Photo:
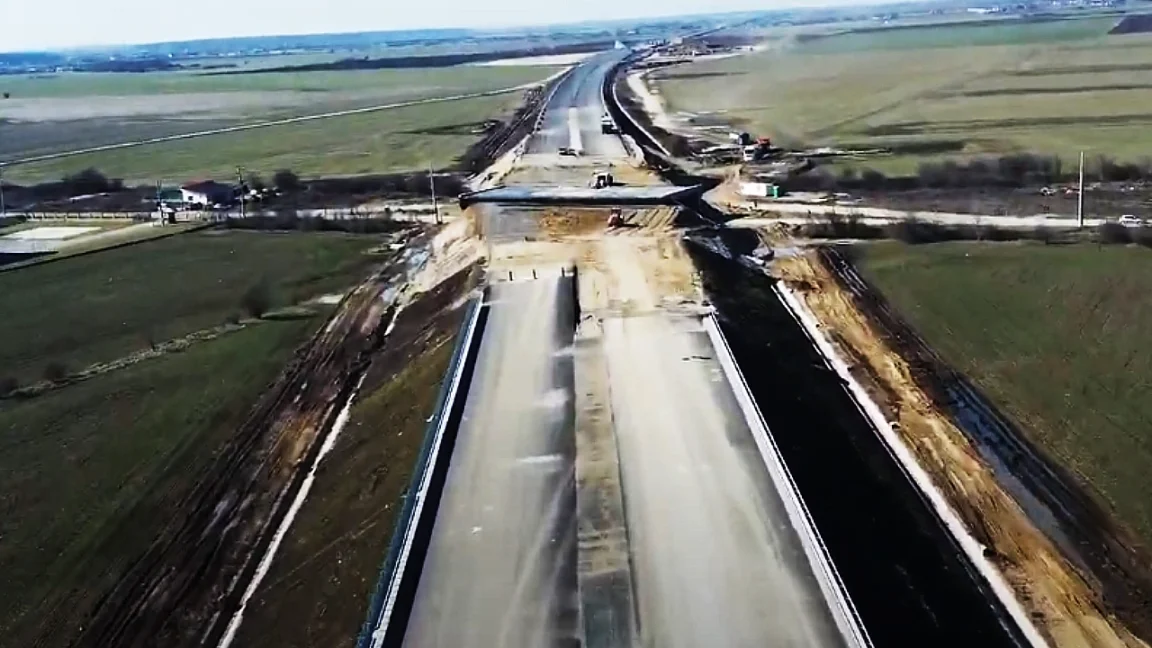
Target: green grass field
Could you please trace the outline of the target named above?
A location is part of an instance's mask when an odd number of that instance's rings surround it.
[[[291,169],[304,177],[379,173],[447,167],[484,135],[471,132],[481,121],[508,116],[522,103],[521,92],[502,95],[422,105],[179,141],[90,154],[17,166],[5,170],[6,180],[28,183],[57,179],[93,166],[110,177],[123,178],[131,183],[161,181],[173,184],[200,178],[232,178],[238,165],[269,178],[279,169]]]
[[[16,75],[0,77],[0,92],[11,93],[9,101],[32,98],[129,96],[135,95],[264,92],[284,91],[314,93],[331,93],[339,91],[359,91],[383,100],[400,100],[484,91],[515,86],[540,80],[556,70],[548,67],[510,67],[494,68],[470,66],[459,67],[239,74],[235,75],[217,75],[200,72],[106,73],[63,73],[51,75]],[[272,61],[279,64],[300,64],[299,60]],[[4,105],[0,104],[0,116]]]
[[[76,73],[52,75],[0,77],[0,91],[12,95],[0,101],[0,161],[15,162],[53,154],[284,119],[513,88],[542,81],[560,69],[548,66],[508,67],[461,66],[445,68],[248,74],[231,76],[209,76],[186,72],[127,74]],[[334,167],[353,171],[398,168],[415,160],[400,154],[382,161],[379,155],[407,145],[402,137],[381,141],[379,134],[395,134],[411,123],[439,126],[474,123],[503,116],[516,94],[487,101],[463,102],[456,108],[429,106],[404,115],[389,110],[358,121],[356,117],[286,126],[277,130],[208,137],[204,142],[174,144],[175,148],[146,147],[117,152],[109,161],[143,181],[153,178],[147,172],[154,161],[183,156],[186,160],[163,168],[189,171],[188,158],[203,158],[216,149],[227,149],[200,167],[226,156],[258,161],[287,154],[299,139],[298,158],[324,157],[324,145],[343,148],[365,139],[371,146],[343,152],[350,157]],[[72,162],[5,169],[5,176],[16,182],[55,179],[58,171],[73,168]],[[431,160],[452,158],[432,146]],[[85,161],[101,164],[109,159],[86,156]],[[457,152],[462,151],[469,141],[461,137]],[[322,159],[309,166],[322,169]]]
[[[223,323],[232,314],[242,314],[241,295],[264,279],[270,284],[277,304],[290,304],[331,291],[347,288],[363,277],[380,258],[365,254],[380,238],[337,234],[226,232],[207,230],[0,274],[0,368],[0,377],[15,378],[22,382],[38,380],[50,363],[60,363],[72,371],[149,347],[150,341],[163,341]]]
[[[748,56],[689,64],[657,73],[657,84],[672,111],[700,112],[721,110],[733,124],[796,145],[830,145],[892,148],[897,154],[859,162],[892,173],[913,173],[920,162],[948,157],[969,158],[977,155],[1027,151],[1062,156],[1071,163],[1083,149],[1092,157],[1102,154],[1133,162],[1152,151],[1152,114],[1146,104],[1152,86],[1152,35],[1106,36],[1116,18],[1092,17],[1058,22],[949,25],[848,33],[805,41],[794,38],[777,40],[773,49]]]
[[[252,405],[320,319],[270,322],[25,401],[0,401],[0,591],[0,634],[8,646],[66,647],[109,587],[127,572],[163,526],[172,522],[169,510],[194,487],[197,475],[211,462],[216,451],[243,421]],[[108,330],[87,327],[99,314],[89,310],[83,318],[63,320],[67,307],[54,313],[41,304],[41,325],[71,328],[75,336],[96,340]],[[71,282],[74,287],[98,285],[81,280]]]
[[[1148,545],[1152,547],[1152,504],[1147,477],[1152,469],[1152,351],[1145,332],[1152,319],[1152,257],[1146,249],[1087,245],[1060,246],[956,243],[915,246],[884,244],[867,246],[861,270],[949,363],[966,374],[1046,452],[1082,477]]]

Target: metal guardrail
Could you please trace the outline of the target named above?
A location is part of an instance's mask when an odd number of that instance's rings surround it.
[[[456,340],[452,357],[438,396],[436,408],[426,428],[424,441],[420,451],[400,515],[396,518],[391,543],[378,577],[376,588],[372,596],[368,613],[357,640],[357,648],[377,648],[382,645],[397,602],[401,582],[404,578],[408,558],[414,547],[416,532],[422,523],[423,504],[426,500],[431,479],[444,465],[437,462],[448,460],[438,454],[453,412],[462,406],[461,385],[471,362],[483,328],[488,292],[486,287],[480,296],[474,298]]]
[[[751,394],[746,381],[719,326],[714,312],[703,318],[704,327],[717,353],[718,360],[748,425],[775,487],[782,500],[790,521],[797,533],[823,595],[829,606],[837,627],[849,648],[870,648],[872,644],[867,632],[834,564],[777,446]]]

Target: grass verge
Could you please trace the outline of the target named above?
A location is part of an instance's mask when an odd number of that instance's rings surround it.
[[[302,509],[260,590],[250,603],[237,645],[291,648],[353,646],[361,628],[402,503],[437,395],[452,355],[454,337],[462,322],[464,309],[450,307],[471,282],[462,273],[403,312],[381,355],[374,360],[349,422],[330,455],[320,467],[312,494]]]
[[[1152,286],[1152,257],[1145,249],[1086,245],[1053,246],[952,243],[917,246],[887,243],[867,246],[860,268],[946,361],[971,378],[1001,410],[1017,422],[1033,442],[1084,480],[1147,545],[1152,547],[1152,502],[1148,498],[1147,476],[1152,467],[1152,447],[1147,432],[1152,416],[1152,354],[1143,332],[1152,317],[1152,304],[1144,297]]]
[[[28,400],[0,402],[0,577],[0,631],[6,645],[68,646],[103,596],[126,573],[171,518],[170,510],[193,489],[196,478],[247,416],[251,406],[319,322],[313,319],[269,322],[81,384]]]

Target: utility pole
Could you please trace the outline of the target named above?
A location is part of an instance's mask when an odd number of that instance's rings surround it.
[[[441,224],[441,220],[437,197],[435,188],[433,168],[432,167],[431,162],[429,162],[429,180],[435,216],[435,220],[436,224]]]
[[[240,215],[241,219],[246,219],[246,213],[245,202],[247,197],[244,185],[243,167],[238,166],[237,171],[239,187],[241,192],[240,199]]]
[[[162,226],[166,224],[166,220],[164,210],[164,206],[162,198],[162,181],[157,181],[156,186],[156,199],[158,224]]]
[[[1084,225],[1084,215],[1083,211],[1084,195],[1084,152],[1081,150],[1079,158],[1079,172],[1078,195],[1077,216],[1079,229],[1083,229]]]

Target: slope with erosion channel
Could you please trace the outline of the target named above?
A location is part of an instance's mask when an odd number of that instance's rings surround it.
[[[222,632],[262,551],[305,471],[299,470],[318,451],[318,442],[365,366],[367,355],[379,343],[378,327],[389,306],[383,298],[389,284],[374,277],[359,285],[341,304],[326,326],[307,343],[253,409],[247,420],[198,479],[199,488],[172,509],[171,521],[128,575],[120,580],[86,626],[77,645],[84,647],[165,645],[190,646],[212,640]]]
[[[846,255],[834,249],[822,249],[815,258],[801,257],[782,262],[779,269],[788,282],[798,287],[810,309],[833,331],[841,351],[856,362],[856,373],[899,425],[899,433],[978,539],[990,548],[988,553],[1016,590],[1019,597],[1056,646],[1143,646],[1152,634],[1149,617],[1151,580],[1136,550],[1103,512],[1056,466],[1052,465],[992,409],[966,380],[947,367],[857,273]],[[997,438],[986,438],[990,430],[999,430]]]
[[[376,585],[375,578],[389,542],[423,439],[428,416],[434,408],[437,388],[449,366],[453,339],[462,322],[464,298],[479,284],[479,270],[474,266],[452,276],[428,292],[418,295],[400,311],[382,349],[374,354],[348,424],[331,453],[321,463],[311,495],[300,512],[265,581],[250,602],[235,645],[255,648],[352,645],[363,621],[365,609]]]
[[[805,332],[773,291],[773,279],[712,251],[718,244],[690,247],[706,291],[721,317],[721,326],[752,393],[871,638],[876,646],[1022,646],[1025,642],[980,578],[961,556],[958,547],[898,465]]]

